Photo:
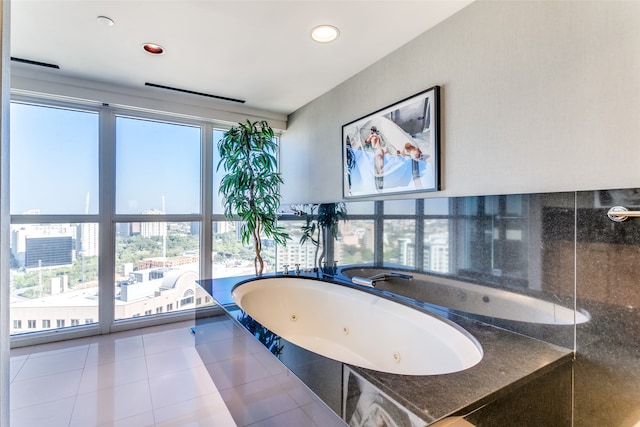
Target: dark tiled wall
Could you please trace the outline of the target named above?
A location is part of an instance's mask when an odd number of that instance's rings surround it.
[[[640,191],[636,189],[600,192],[581,192],[577,194],[576,284],[578,304],[587,308],[592,316],[591,322],[578,326],[576,335],[577,355],[575,365],[575,390],[575,426],[636,426],[640,421],[640,218],[632,218],[620,223],[612,222],[605,214],[610,206],[618,205],[640,210]]]
[[[481,215],[477,215],[478,197],[450,199],[450,242],[455,242],[450,250],[458,251],[457,258],[461,259],[461,247],[469,244],[480,258],[497,249],[496,240],[477,236],[495,236],[511,227],[523,233],[519,246],[508,246],[506,252],[526,250],[526,263],[516,257],[503,256],[501,270],[512,272],[513,280],[503,277],[493,283],[492,272],[469,268],[459,261],[454,262],[450,274],[465,280],[479,282],[550,300],[588,312],[591,318],[588,322],[570,326],[538,325],[487,318],[483,321],[577,351],[573,365],[573,389],[571,399],[562,393],[569,391],[566,372],[559,372],[557,377],[550,375],[533,389],[532,400],[537,393],[542,398],[546,395],[557,396],[556,384],[562,384],[561,396],[553,400],[562,407],[553,409],[561,418],[556,425],[593,426],[636,426],[640,421],[640,218],[632,218],[620,223],[611,221],[607,216],[608,208],[617,205],[640,210],[640,189],[619,190],[486,197],[480,204],[488,209]],[[522,399],[506,400],[476,415],[476,420],[500,419],[494,414],[521,410]],[[502,197],[509,203],[510,197],[522,198],[525,209],[515,217],[499,213],[492,204]],[[571,418],[562,408],[571,409]],[[425,215],[431,214],[426,204]],[[471,213],[465,207],[474,206]]]

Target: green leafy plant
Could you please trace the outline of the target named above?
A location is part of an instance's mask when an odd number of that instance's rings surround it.
[[[338,234],[338,221],[347,219],[347,212],[345,204],[342,202],[337,203],[307,204],[300,212],[305,218],[305,223],[301,228],[302,234],[300,240],[300,244],[304,244],[309,241],[316,247],[314,259],[314,263],[316,268],[321,265],[326,256],[327,250],[327,243],[330,237],[337,240]],[[322,247],[322,251],[318,257],[320,247]]]
[[[281,176],[277,171],[277,161],[275,155],[277,148],[273,131],[266,121],[252,122],[247,119],[246,123],[240,123],[227,131],[217,144],[220,157],[217,169],[224,168],[225,174],[220,183],[219,192],[223,197],[224,214],[228,218],[240,218],[242,222],[240,233],[243,244],[248,244],[253,241],[255,254],[254,263],[256,275],[264,273],[264,261],[262,257],[262,235],[273,239],[276,243],[285,246],[289,237],[284,228],[277,225],[277,213],[280,203],[279,185],[283,183]]]

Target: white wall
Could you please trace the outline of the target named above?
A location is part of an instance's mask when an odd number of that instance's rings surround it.
[[[640,187],[640,1],[542,1],[538,2],[478,1],[332,90],[290,115],[287,130],[282,139],[281,167],[285,184],[282,190],[284,203],[336,201],[342,198],[341,133],[342,125],[434,85],[441,85],[441,143],[442,191],[422,196],[454,196],[588,190],[610,188]]]

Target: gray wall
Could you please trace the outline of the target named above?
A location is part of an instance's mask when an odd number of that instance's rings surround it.
[[[336,201],[342,198],[341,139],[342,125],[434,85],[441,85],[442,143],[442,191],[432,196],[464,196],[482,194],[504,194],[640,187],[640,177],[636,163],[640,156],[640,24],[640,1],[557,2],[547,1],[536,2],[478,1],[332,90],[290,115],[288,129],[282,137],[281,167],[285,184],[282,190],[283,203]]]

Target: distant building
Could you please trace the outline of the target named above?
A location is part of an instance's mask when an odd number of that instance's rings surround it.
[[[19,266],[27,268],[38,268],[38,258],[43,266],[51,267],[71,264],[75,257],[78,228],[77,224],[59,223],[61,224],[32,224],[15,226],[11,226],[11,251]]]
[[[398,262],[403,265],[410,266],[414,265],[415,246],[411,239],[407,238],[400,238],[397,240],[398,244]]]
[[[25,256],[24,267],[28,269],[43,267],[49,267],[71,265],[73,261],[73,240],[71,236],[54,236],[50,237],[26,237],[25,242]]]
[[[448,234],[444,233],[429,235],[425,243],[424,254],[425,267],[430,270],[436,272],[447,273],[450,271],[449,264],[449,243]]]
[[[163,222],[141,222],[140,225],[140,235],[144,237],[167,236],[167,223]],[[165,212],[155,209],[151,209],[142,212],[143,215],[163,215]]]
[[[77,254],[86,257],[98,256],[99,252],[98,237],[99,227],[97,223],[82,223],[78,225],[77,238],[79,243],[76,248]]]
[[[155,279],[150,279],[141,283],[121,284],[117,291],[115,303],[115,319],[125,319],[209,306],[214,304],[210,296],[194,282],[198,279],[197,265],[191,265],[184,269],[175,269],[164,271]],[[96,323],[98,322],[98,287],[69,291],[63,282],[58,284],[59,288],[53,295],[34,299],[25,299],[21,301],[12,301],[10,333],[17,334]]]

